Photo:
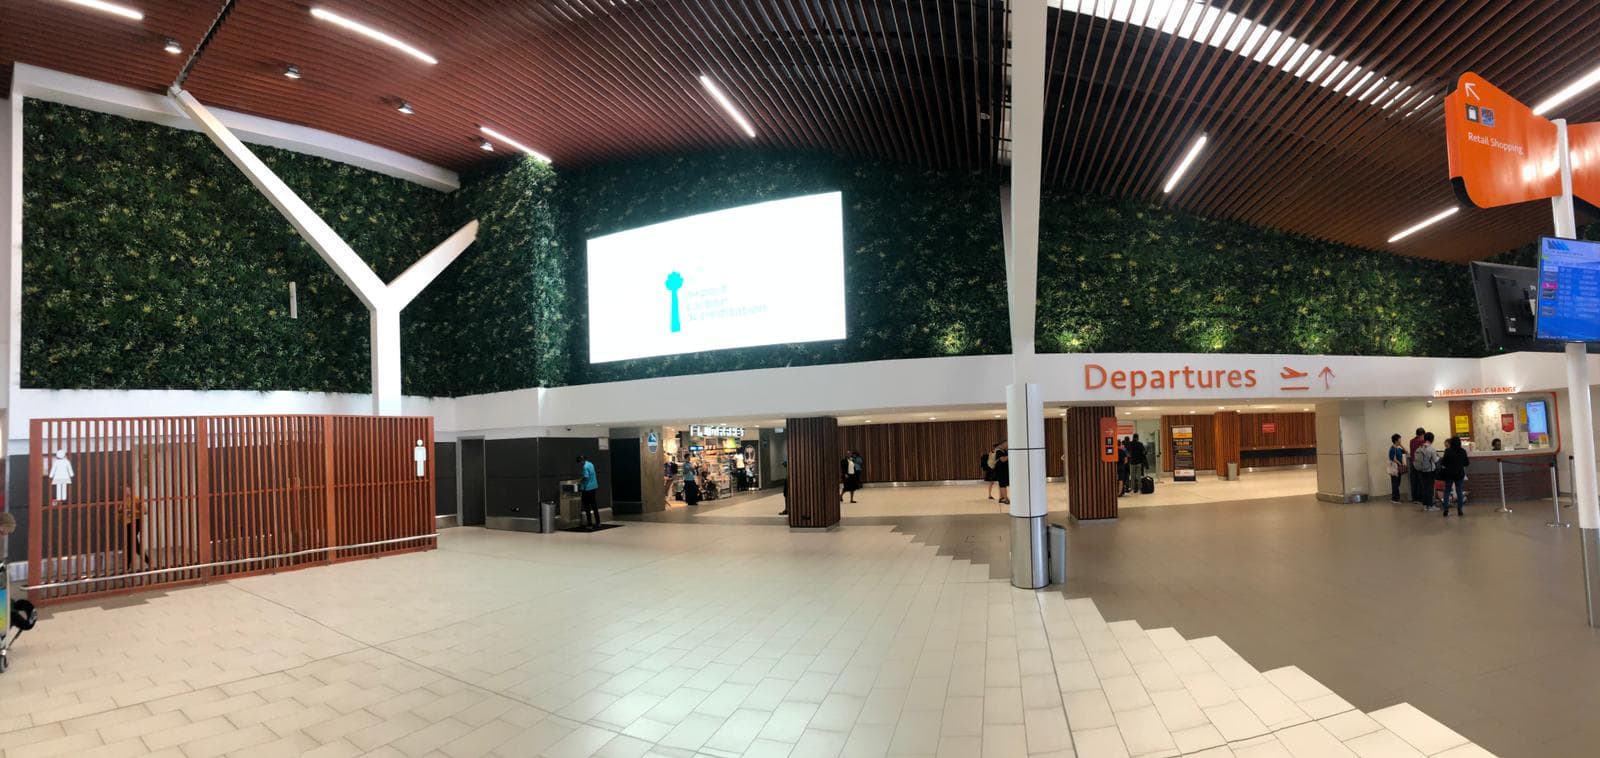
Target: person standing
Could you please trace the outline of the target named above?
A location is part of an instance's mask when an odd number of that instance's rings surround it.
[[[855,492],[861,488],[861,476],[857,461],[858,459],[853,451],[848,451],[840,463],[841,471],[841,485],[840,498],[842,502],[847,492],[850,498],[849,503],[856,503]]]
[[[997,453],[995,467],[995,474],[1000,496],[998,502],[1002,504],[1010,504],[1008,493],[1009,483],[1009,465],[1008,450],[1002,447]]]
[[[996,481],[993,468],[995,453],[1000,446],[997,442],[991,449],[982,455],[980,459],[980,469],[983,475],[983,480],[987,485],[987,499],[993,500]]]
[[[696,468],[692,458],[686,458],[682,467],[684,500],[688,506],[697,506],[700,500],[700,492],[697,481]]]
[[[1391,482],[1391,502],[1397,503],[1401,502],[1399,493],[1400,481],[1407,470],[1406,460],[1408,455],[1406,450],[1401,444],[1401,435],[1397,433],[1391,436],[1391,445],[1388,451],[1388,458],[1387,467]]]
[[[1420,501],[1425,511],[1434,509],[1433,500],[1434,482],[1438,459],[1438,454],[1432,443],[1435,438],[1433,433],[1429,432],[1423,434],[1423,442],[1412,455],[1413,482],[1419,489]]]
[[[1444,482],[1443,498],[1441,506],[1443,518],[1449,516],[1452,489],[1455,493],[1458,516],[1464,516],[1464,505],[1465,499],[1464,482],[1466,475],[1466,470],[1470,465],[1470,459],[1459,437],[1448,438],[1446,449],[1441,457],[1438,468],[1438,477]]]
[[[581,478],[580,482],[581,498],[581,506],[583,517],[583,526],[591,530],[600,528],[601,521],[597,504],[598,481],[594,465],[582,455],[578,455],[575,460],[581,464]]]
[[[1410,468],[1410,490],[1412,502],[1423,503],[1421,484],[1423,478],[1413,464]],[[1409,441],[1407,455],[1408,461],[1414,461],[1417,449],[1425,443],[1425,429],[1418,426],[1414,437]]]
[[[1136,483],[1132,490],[1136,493],[1141,491],[1142,480],[1146,474],[1146,468],[1148,464],[1147,451],[1145,445],[1139,440],[1139,435],[1134,433],[1129,444],[1130,479]]]
[[[1117,476],[1121,485],[1119,497],[1130,493],[1130,484],[1131,470],[1128,447],[1129,440],[1125,437],[1119,440],[1117,451]]]

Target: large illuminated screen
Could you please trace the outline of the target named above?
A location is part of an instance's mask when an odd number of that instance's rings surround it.
[[[591,363],[730,348],[841,339],[846,336],[843,277],[842,194],[833,192],[753,204],[692,216],[594,238],[587,242],[589,349]]]

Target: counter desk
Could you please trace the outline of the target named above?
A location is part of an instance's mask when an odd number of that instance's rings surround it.
[[[1471,451],[1467,487],[1473,501],[1479,503],[1498,502],[1499,494],[1498,476],[1503,463],[1506,501],[1510,502],[1536,500],[1547,500],[1552,496],[1551,469],[1556,463],[1556,452],[1547,450],[1497,451]]]

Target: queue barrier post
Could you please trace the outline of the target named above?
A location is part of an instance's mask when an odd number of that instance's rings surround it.
[[[1549,467],[1552,490],[1552,499],[1554,518],[1553,522],[1547,522],[1546,526],[1551,527],[1567,528],[1571,526],[1571,523],[1562,521],[1561,514],[1561,506],[1559,500],[1557,466],[1552,462]]]
[[[1496,459],[1499,484],[1500,497],[1501,503],[1496,512],[1503,513],[1511,513],[1514,511],[1507,506],[1504,479],[1504,463],[1503,459]]]

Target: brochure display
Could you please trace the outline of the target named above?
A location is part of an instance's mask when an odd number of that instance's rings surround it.
[[[1192,426],[1174,426],[1171,430],[1171,438],[1173,449],[1174,482],[1190,481],[1196,481],[1195,465],[1194,435]]]

